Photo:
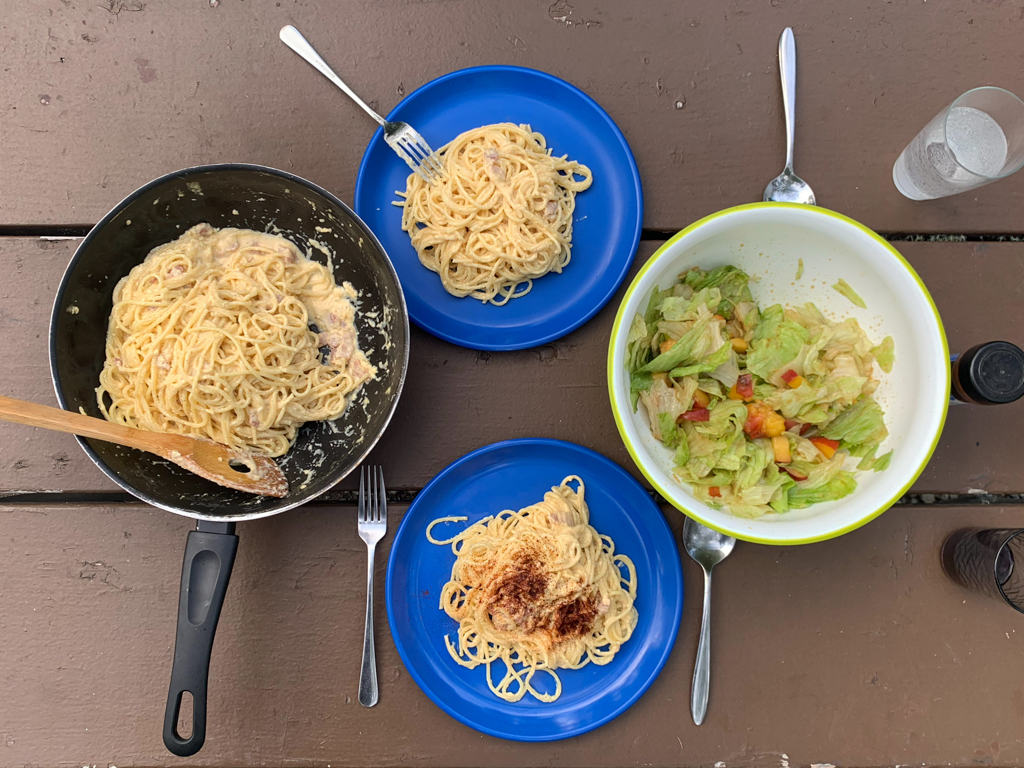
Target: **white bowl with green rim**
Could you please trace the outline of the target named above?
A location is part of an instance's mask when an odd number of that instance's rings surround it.
[[[929,293],[915,271],[893,247],[868,228],[840,214],[819,207],[776,203],[759,203],[728,209],[704,218],[672,237],[649,259],[629,287],[616,316],[609,345],[608,380],[612,410],[623,441],[640,470],[662,496],[681,511],[708,526],[747,541],[781,545],[822,541],[850,531],[880,515],[907,491],[926,466],[939,439],[947,411],[950,388],[949,353],[940,317]],[[645,309],[653,291],[673,285],[679,274],[692,267],[709,269],[728,264],[737,266],[752,276],[751,290],[760,307],[778,303],[788,306],[812,302],[835,321],[853,315],[876,343],[889,334],[895,340],[896,362],[891,374],[880,374],[881,383],[875,395],[885,412],[890,438],[880,451],[893,450],[892,464],[883,472],[857,472],[857,490],[845,499],[752,520],[741,518],[698,501],[672,471],[674,453],[653,437],[641,405],[635,412],[630,403],[629,376],[624,360],[626,339],[633,317]],[[843,278],[863,299],[868,309],[861,309],[830,286]],[[802,259],[802,278],[795,278]]]

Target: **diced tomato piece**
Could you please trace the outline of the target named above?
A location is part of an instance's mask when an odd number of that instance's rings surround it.
[[[800,435],[804,435],[814,427],[814,425],[810,423],[805,423],[800,430]]]
[[[840,445],[838,441],[818,436],[809,439],[828,460],[833,458]]]
[[[791,455],[788,438],[781,436],[771,438],[775,462],[779,464],[788,464],[791,460]]]
[[[747,408],[748,416],[744,425],[744,430],[753,440],[764,436],[764,412],[761,408],[757,407],[760,404],[748,404]]]
[[[801,422],[794,420],[787,419],[784,420],[785,430],[790,431],[797,426],[801,424]]]
[[[798,481],[807,480],[807,475],[791,467],[783,466],[779,468],[789,474],[794,480]]]
[[[743,374],[739,376],[736,385],[736,389],[739,395],[746,401],[752,400],[754,396],[754,391],[753,376],[750,374]]]
[[[693,422],[707,422],[710,418],[710,411],[706,408],[694,408],[682,415],[682,419]]]
[[[720,488],[717,486],[711,486],[708,490],[710,497],[720,498],[722,495]]]
[[[764,437],[774,437],[781,436],[785,430],[785,422],[784,418],[762,402],[759,401],[747,404],[748,417],[744,426],[744,431],[753,439]]]
[[[710,402],[710,398],[708,394],[700,390],[696,390],[693,395],[694,404],[701,408],[706,408]]]
[[[797,372],[791,369],[789,369],[780,376],[785,383],[789,384],[792,380],[798,376]]]

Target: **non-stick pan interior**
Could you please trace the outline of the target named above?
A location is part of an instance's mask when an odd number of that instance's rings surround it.
[[[50,358],[57,395],[63,408],[101,417],[95,395],[105,355],[105,344],[114,286],[155,247],[175,239],[195,224],[206,222],[216,227],[239,227],[279,234],[295,242],[309,257],[333,268],[337,283],[348,281],[358,290],[357,325],[359,344],[378,371],[376,379],[365,384],[342,416],[334,421],[309,423],[301,428],[295,446],[278,461],[289,481],[290,492],[283,500],[250,495],[217,486],[153,455],[99,441],[79,439],[85,450],[108,476],[137,497],[163,508],[201,518],[252,517],[267,515],[305,503],[336,484],[362,460],[386,427],[401,391],[408,357],[408,323],[404,299],[395,273],[379,242],[350,209],[323,189],[288,174],[254,166],[227,165],[189,169],[158,179],[127,198],[93,229],[77,250],[59,289],[51,321]]]

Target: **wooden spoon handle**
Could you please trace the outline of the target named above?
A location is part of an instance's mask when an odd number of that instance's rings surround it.
[[[178,436],[157,434],[143,431],[73,412],[7,397],[0,395],[0,420],[88,437],[139,449],[166,457],[167,452],[175,448]]]

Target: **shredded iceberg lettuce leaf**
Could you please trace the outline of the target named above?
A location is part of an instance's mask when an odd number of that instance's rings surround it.
[[[891,336],[887,336],[881,343],[871,349],[871,353],[882,370],[886,373],[891,373],[895,358],[895,348],[894,341]]]
[[[728,264],[709,271],[689,269],[669,289],[653,291],[645,311],[634,318],[626,340],[626,361],[634,410],[641,406],[653,434],[671,452],[676,478],[689,485],[698,500],[746,518],[783,513],[846,497],[856,489],[856,471],[885,471],[893,451],[878,454],[889,438],[882,409],[872,396],[879,383],[877,372],[891,373],[896,357],[891,336],[876,345],[853,317],[834,321],[811,303],[798,307],[758,306],[751,295],[749,275]],[[833,287],[859,307],[865,303],[842,279]]]
[[[856,292],[844,279],[840,279],[837,283],[831,286],[838,292],[845,297],[855,305],[866,310],[866,304],[862,298]]]
[[[797,322],[786,319],[782,305],[774,305],[761,312],[759,324],[753,335],[746,361],[748,369],[766,381],[776,372],[795,359],[810,338],[807,330]]]

